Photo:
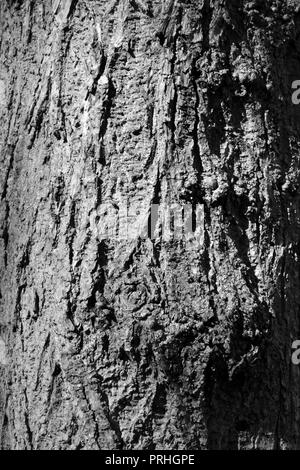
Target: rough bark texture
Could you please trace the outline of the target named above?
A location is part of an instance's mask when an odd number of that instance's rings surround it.
[[[296,2],[285,0],[23,0],[1,0],[0,5],[1,232],[0,247],[1,290],[0,343],[0,425],[2,449],[246,449],[300,448],[300,369],[291,364],[291,342],[299,337],[300,277],[299,273],[300,237],[299,170],[300,114],[291,101],[291,81],[300,78],[300,18]],[[124,197],[149,209],[151,204],[192,203],[204,206],[204,241],[203,246],[178,240],[99,241],[89,222],[101,203],[112,201],[117,205]]]

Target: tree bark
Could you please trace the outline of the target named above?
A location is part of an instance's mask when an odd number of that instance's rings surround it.
[[[0,320],[0,447],[4,449],[300,449],[300,369],[291,362],[291,344],[300,336],[300,215],[299,192],[300,113],[291,100],[291,82],[300,78],[300,14],[294,2],[286,0],[34,0],[5,0],[0,2],[1,207],[0,222],[1,315]],[[142,209],[142,215],[148,214],[154,204],[164,207],[189,204],[203,209],[203,242],[161,238],[101,239],[91,220],[101,228],[105,221],[99,210],[105,204],[121,205],[125,201]]]

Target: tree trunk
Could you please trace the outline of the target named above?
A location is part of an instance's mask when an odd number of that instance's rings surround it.
[[[300,79],[300,16],[294,2],[287,0],[4,0],[0,2],[0,82],[1,156],[0,267],[1,271],[0,362],[0,434],[1,449],[300,449],[300,369],[291,362],[292,342],[300,338],[300,210],[299,197],[300,113],[291,100],[293,80]],[[191,238],[163,236],[159,229],[149,237],[100,236],[107,223],[114,225],[113,209],[127,205],[138,210],[131,216],[138,230],[155,205],[162,215],[171,206],[194,207],[193,228],[200,227]]]

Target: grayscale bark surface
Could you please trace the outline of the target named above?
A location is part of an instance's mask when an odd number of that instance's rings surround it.
[[[0,5],[0,208],[0,271],[1,275],[0,316],[0,447],[4,449],[300,449],[300,368],[291,364],[291,343],[300,337],[300,216],[299,191],[300,113],[291,100],[291,82],[300,78],[300,16],[296,1],[276,0],[1,0]],[[178,240],[100,241],[89,221],[100,205],[111,201],[117,205],[126,198],[149,209],[152,204],[190,203],[204,206],[204,242],[201,247]]]

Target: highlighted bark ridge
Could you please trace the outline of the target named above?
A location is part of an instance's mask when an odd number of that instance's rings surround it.
[[[0,366],[6,366],[8,362],[6,352],[6,346],[3,340],[0,337]]]

